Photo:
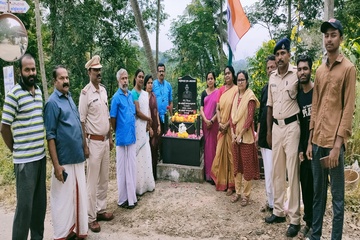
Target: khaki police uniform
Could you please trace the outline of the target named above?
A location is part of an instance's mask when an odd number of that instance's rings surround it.
[[[96,220],[97,215],[105,212],[107,206],[106,201],[109,177],[109,163],[110,153],[109,134],[110,126],[109,119],[108,98],[106,90],[103,85],[99,84],[99,89],[96,89],[94,85],[90,82],[81,91],[79,102],[80,121],[85,124],[86,139],[89,150],[89,157],[87,160],[87,180],[88,202],[88,209],[89,223],[90,223]]]
[[[285,217],[285,213],[283,207],[285,198],[286,172],[288,177],[288,184],[290,191],[288,198],[288,214],[290,218],[290,223],[296,225],[300,225],[300,199],[299,176],[299,171],[298,147],[300,135],[300,129],[298,117],[299,109],[296,97],[297,97],[298,85],[297,71],[296,67],[289,64],[288,70],[285,75],[281,76],[277,70],[270,74],[267,106],[271,106],[273,109],[272,146],[273,171],[274,207],[273,214],[279,217]]]

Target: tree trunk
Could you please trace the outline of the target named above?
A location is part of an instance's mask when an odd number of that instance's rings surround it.
[[[159,56],[158,58],[159,52],[159,30],[160,20],[161,4],[161,0],[157,0],[157,14],[156,31],[156,57],[155,64],[158,64],[159,62]]]
[[[43,54],[41,29],[41,19],[39,7],[39,0],[35,0],[35,8],[36,28],[36,32],[37,40],[38,52],[40,68],[42,82],[43,88],[43,92],[45,100],[46,101],[47,100],[49,96],[48,93],[48,89],[46,77],[44,62]]]
[[[324,3],[324,20],[326,21],[334,17],[334,0],[325,0]]]
[[[292,7],[291,9],[292,0],[288,0],[288,5],[287,3],[288,11],[288,16],[287,25],[288,25],[287,27],[288,35],[291,36],[292,27],[291,22],[292,21],[291,18],[291,11]]]
[[[157,72],[156,67],[152,53],[152,51],[147,33],[143,21],[142,16],[137,0],[130,0],[131,6],[133,10],[135,19],[140,35],[142,41],[145,49],[145,53],[148,60],[149,67],[154,78],[156,75]]]

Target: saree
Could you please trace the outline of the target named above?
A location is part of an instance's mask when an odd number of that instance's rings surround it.
[[[244,129],[248,129],[242,136],[242,141],[240,144],[234,143],[233,144],[234,177],[240,172],[246,181],[254,180],[258,180],[260,176],[257,148],[255,144],[254,127],[254,122],[255,108],[258,108],[260,104],[258,100],[251,89],[248,88],[245,92],[241,99],[238,93],[236,94],[232,105],[231,118],[231,124],[233,128],[236,135],[239,135]]]
[[[230,190],[234,190],[235,186],[234,179],[234,175],[232,150],[231,131],[229,127],[227,131],[224,135],[222,132],[218,132],[217,139],[216,154],[212,165],[211,172],[211,177],[215,183],[216,187],[216,190],[221,191]],[[230,119],[232,103],[235,94],[237,90],[237,86],[235,85],[230,88],[231,89],[226,90],[224,86],[219,89],[219,95],[220,95],[218,103],[220,108],[221,123],[227,123]]]
[[[155,183],[153,175],[151,153],[149,141],[149,132],[145,130],[147,126],[147,122],[139,118],[136,118],[136,179],[136,194],[141,195],[148,191],[153,191],[155,188]],[[150,115],[149,100],[148,93],[142,90],[138,100],[139,102],[140,112],[148,116]]]
[[[158,155],[159,147],[159,140],[161,136],[157,133],[158,125],[159,127],[158,120],[158,113],[157,102],[156,97],[153,92],[150,93],[149,103],[150,111],[151,115],[152,123],[151,127],[153,131],[153,135],[150,139],[150,143],[152,160],[152,166],[154,179],[157,179],[157,166],[159,154]]]
[[[207,129],[206,123],[203,121],[202,125],[205,142],[204,147],[204,158],[205,178],[206,182],[211,180],[211,176],[210,176],[212,164],[216,153],[217,137],[219,125],[216,119],[211,127]],[[216,88],[211,94],[206,96],[204,100],[203,112],[204,112],[206,119],[211,119],[216,113],[216,107],[218,96],[218,91]]]

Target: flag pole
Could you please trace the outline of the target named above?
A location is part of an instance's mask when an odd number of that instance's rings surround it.
[[[232,61],[233,55],[230,45],[228,44],[229,55],[228,62],[228,66],[232,66]]]

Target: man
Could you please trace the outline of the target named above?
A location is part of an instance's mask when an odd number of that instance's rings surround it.
[[[265,178],[265,186],[266,190],[267,200],[266,204],[260,209],[261,212],[272,211],[274,202],[273,190],[272,177],[272,163],[273,165],[272,156],[272,151],[267,142],[266,141],[267,125],[266,127],[267,111],[267,106],[266,106],[268,95],[268,83],[266,83],[261,92],[261,96],[259,116],[259,120],[256,138],[256,142],[260,148],[262,156]],[[269,77],[271,72],[277,68],[276,66],[275,55],[272,54],[267,57],[266,64],[266,68],[267,76]]]
[[[79,114],[74,102],[69,91],[70,86],[68,73],[65,67],[61,66],[56,66],[53,71],[54,87],[56,88],[49,98],[45,106],[44,117],[49,151],[53,166],[53,173],[51,179],[51,211],[54,230],[54,239],[73,239],[76,235],[78,240],[87,237],[88,226],[86,190],[86,186],[84,166],[85,161],[84,150],[84,142]],[[76,232],[73,232],[74,227]]]
[[[165,115],[168,109],[169,109],[170,115],[172,115],[173,106],[172,93],[172,88],[169,82],[165,80],[165,66],[163,63],[159,63],[157,67],[158,77],[158,79],[155,79],[153,83],[153,91],[156,97],[157,101],[158,109],[160,120],[161,130],[161,134],[165,133],[164,132],[165,124]]]
[[[29,54],[25,54],[20,60],[20,71],[21,77],[16,85],[7,93],[4,104],[2,114],[1,133],[5,143],[13,155],[14,170],[16,181],[16,185],[17,205],[13,222],[12,240],[27,240],[30,228],[31,239],[43,239],[44,227],[44,222],[46,210],[46,160],[44,142],[44,125],[42,113],[43,109],[43,104],[42,93],[39,87],[36,85],[37,77],[36,67],[34,58]]]
[[[304,214],[303,219],[306,224],[300,231],[299,236],[302,239],[306,237],[312,231],[310,231],[312,224],[312,218],[313,210],[312,212],[313,200],[313,180],[312,173],[311,164],[310,160],[306,156],[306,151],[308,143],[309,133],[309,126],[311,114],[312,99],[313,89],[314,84],[311,80],[312,61],[310,57],[306,55],[300,55],[297,60],[297,74],[299,83],[301,87],[298,94],[298,103],[300,108],[300,112],[299,117],[301,134],[300,132],[299,153],[299,158],[301,163],[300,168],[300,178],[301,184],[302,196],[304,207]]]
[[[312,159],[312,166],[314,182],[313,215],[312,233],[311,239],[316,240],[321,238],[323,218],[326,209],[327,191],[328,182],[330,181],[332,198],[333,214],[331,239],[341,239],[342,235],[344,218],[344,155],[346,140],[351,136],[352,118],[355,107],[355,99],[356,71],[354,65],[340,53],[339,46],[343,39],[343,28],[339,20],[331,19],[321,25],[321,32],[324,33],[324,44],[327,54],[327,58],[316,71],[312,103],[312,111],[310,125],[310,135],[306,154],[309,159]],[[326,157],[327,159],[328,168],[321,168],[321,158]]]
[[[114,218],[113,214],[106,212],[107,205],[106,201],[109,177],[109,167],[110,151],[113,147],[113,142],[110,129],[108,98],[105,87],[101,83],[101,70],[100,57],[96,55],[85,64],[90,80],[90,82],[82,89],[79,100],[79,110],[84,139],[86,139],[84,143],[85,156],[87,159],[87,182],[88,204],[88,220],[90,230],[94,232],[100,232],[101,228],[98,221],[109,221]]]
[[[191,101],[192,97],[192,93],[193,92],[189,91],[189,87],[187,83],[185,86],[185,90],[182,95],[182,98],[185,99],[190,99]]]
[[[114,95],[111,102],[110,119],[112,127],[115,131],[116,141],[116,165],[118,189],[118,205],[121,207],[132,209],[136,206],[137,202],[136,191],[136,151],[135,118],[135,113],[136,115],[135,106],[131,93],[128,89],[128,74],[125,69],[121,69],[117,72],[116,76],[119,86],[118,90]]]
[[[270,74],[267,107],[268,105],[267,120],[267,142],[272,149],[273,169],[277,169],[273,173],[274,205],[273,214],[265,219],[265,223],[278,223],[286,221],[285,214],[283,207],[284,203],[286,178],[287,173],[290,192],[288,199],[288,214],[290,218],[290,224],[286,233],[287,237],[295,237],[300,229],[300,198],[299,175],[298,147],[300,135],[300,128],[298,120],[299,107],[296,100],[298,88],[298,83],[296,67],[290,64],[290,42],[286,37],[277,43],[274,49],[274,53],[276,57],[277,70]]]

